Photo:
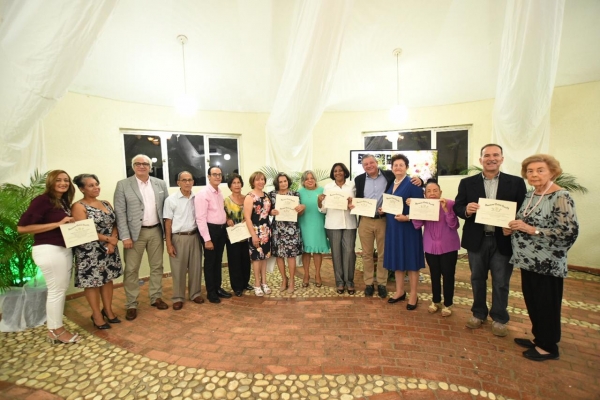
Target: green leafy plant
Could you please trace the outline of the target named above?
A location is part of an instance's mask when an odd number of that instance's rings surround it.
[[[17,231],[17,224],[21,216],[28,207],[33,198],[44,192],[47,173],[41,174],[36,170],[31,177],[29,185],[17,185],[6,183],[0,185],[0,293],[12,286],[22,286],[29,280],[36,276],[38,268],[33,261],[32,256],[33,235],[20,235]]]
[[[264,166],[259,170],[265,174],[265,175],[268,186],[273,187],[273,181],[281,171],[279,171],[275,168],[270,166]],[[288,174],[292,180],[292,184],[290,190],[294,191],[298,191],[300,187],[300,183],[301,177],[303,172],[293,172]],[[319,169],[312,170],[315,174],[314,179],[318,182],[329,179],[329,171]]]

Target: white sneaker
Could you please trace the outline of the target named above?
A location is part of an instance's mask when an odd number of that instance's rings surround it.
[[[261,288],[262,287],[254,287],[254,291],[256,296],[260,297],[264,296],[264,294]]]
[[[262,284],[262,289],[264,293],[268,295],[271,294],[271,290],[268,286],[267,284]]]

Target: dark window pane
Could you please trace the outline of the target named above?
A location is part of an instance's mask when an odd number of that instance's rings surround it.
[[[210,153],[209,158],[211,166],[217,166],[221,168],[223,174],[223,178],[222,182],[226,182],[232,173],[239,173],[238,152],[237,139],[213,138],[209,138]]]
[[[170,181],[170,187],[177,187],[177,175],[183,171],[188,171],[193,175],[194,181],[194,186],[201,186],[206,185],[205,155],[204,142],[204,136],[200,135],[194,135],[174,134],[167,141],[167,150]]]
[[[438,175],[457,175],[468,167],[468,130],[460,130],[458,131],[438,131],[437,134],[438,165]]]
[[[132,158],[139,154],[143,154],[149,157],[153,162],[153,168],[150,172],[150,175],[163,180],[163,168],[161,150],[161,141],[160,137],[151,135],[129,134],[124,134],[124,142],[126,165],[126,171],[127,177],[133,176],[134,172],[131,164]]]
[[[400,150],[431,150],[431,131],[420,131],[418,132],[403,132],[399,134],[404,138],[398,140],[398,144],[397,148]]]
[[[372,136],[368,137],[364,137],[364,150],[381,150],[392,149],[392,143],[387,140],[385,136]]]

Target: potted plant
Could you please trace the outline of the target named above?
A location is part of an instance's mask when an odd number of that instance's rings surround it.
[[[32,258],[33,235],[18,235],[17,226],[19,219],[28,207],[33,198],[44,192],[47,173],[41,174],[36,170],[31,177],[28,185],[17,185],[6,183],[0,185],[0,307],[2,307],[2,321],[0,321],[0,330],[5,331],[21,330],[27,327],[37,326],[45,321],[45,304],[46,293],[45,286],[41,288],[35,288],[37,282],[33,282],[38,273],[38,269]],[[32,300],[35,304],[26,304],[24,299]]]

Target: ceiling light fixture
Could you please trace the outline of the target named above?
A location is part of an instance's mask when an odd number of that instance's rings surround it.
[[[397,48],[393,50],[393,54],[396,58],[397,86],[396,100],[396,104],[390,109],[389,114],[389,119],[393,122],[397,124],[402,124],[406,122],[408,118],[408,109],[406,105],[400,104],[400,96],[399,73],[399,57],[402,53],[402,48]]]
[[[183,68],[183,79],[184,93],[176,97],[174,102],[176,111],[181,115],[188,117],[194,115],[197,111],[198,107],[196,99],[192,96],[187,93],[187,79],[186,74],[185,51],[185,45],[189,39],[184,35],[178,35],[177,38],[178,42],[181,43],[182,52]]]

